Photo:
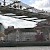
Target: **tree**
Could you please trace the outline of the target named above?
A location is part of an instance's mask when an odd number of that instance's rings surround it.
[[[15,3],[13,7],[16,8],[16,7]]]
[[[0,4],[1,6],[1,1]]]

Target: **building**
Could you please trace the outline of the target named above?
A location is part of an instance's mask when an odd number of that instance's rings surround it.
[[[49,23],[50,20],[45,20],[47,21],[39,22],[35,28],[33,29],[37,30],[41,30],[39,31],[43,32],[44,35],[46,40],[49,40],[50,38],[50,21]]]
[[[36,33],[33,28],[23,28],[25,29],[20,29],[21,33],[21,40],[24,41],[35,41],[35,37]]]
[[[5,29],[2,23],[0,23],[0,32],[4,33],[4,29]]]
[[[50,27],[46,22],[45,20],[44,24],[42,21],[41,23],[39,22],[37,26],[34,28],[14,28],[14,26],[9,27],[11,26],[9,26],[6,30],[5,28],[5,33],[6,35],[5,40],[10,41],[31,41],[35,42],[37,38],[40,39],[40,41],[49,41],[50,37],[50,33],[49,29],[50,31]],[[41,38],[36,37],[37,35]],[[43,35],[43,39],[42,37]],[[42,39],[43,40],[41,40],[41,39]]]
[[[7,32],[7,35],[5,39],[5,40],[12,41],[35,41],[35,37],[36,33],[33,29],[34,28],[30,29],[32,28],[25,28],[27,29],[23,28],[17,28],[15,29],[14,27],[14,29],[10,31],[6,30],[9,31],[4,33],[6,34]]]
[[[2,23],[0,23],[0,42],[2,39],[3,41],[5,36],[4,31],[5,29]]]

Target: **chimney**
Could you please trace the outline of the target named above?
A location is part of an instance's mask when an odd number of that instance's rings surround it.
[[[14,28],[14,26],[8,26],[9,31],[10,30],[13,30]]]

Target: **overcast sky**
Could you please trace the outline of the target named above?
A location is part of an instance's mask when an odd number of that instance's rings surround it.
[[[50,11],[50,0],[20,0],[23,2],[34,7],[38,9],[42,9]],[[7,4],[9,2],[10,3],[10,0],[6,0]],[[13,0],[11,0],[12,3]],[[0,0],[1,1],[2,1],[4,0]]]
[[[50,0],[26,0],[28,1],[24,0],[20,0],[22,1],[38,9],[43,9],[49,11],[50,11]]]

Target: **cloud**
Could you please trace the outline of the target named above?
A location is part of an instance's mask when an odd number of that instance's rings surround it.
[[[33,0],[31,0],[28,2],[33,2]]]
[[[35,1],[34,0],[30,0],[31,4],[30,5],[38,9],[44,9],[44,10],[48,10],[48,8],[50,8],[49,6],[50,4],[49,2],[50,0],[35,0]],[[33,1],[34,1],[34,2]]]

